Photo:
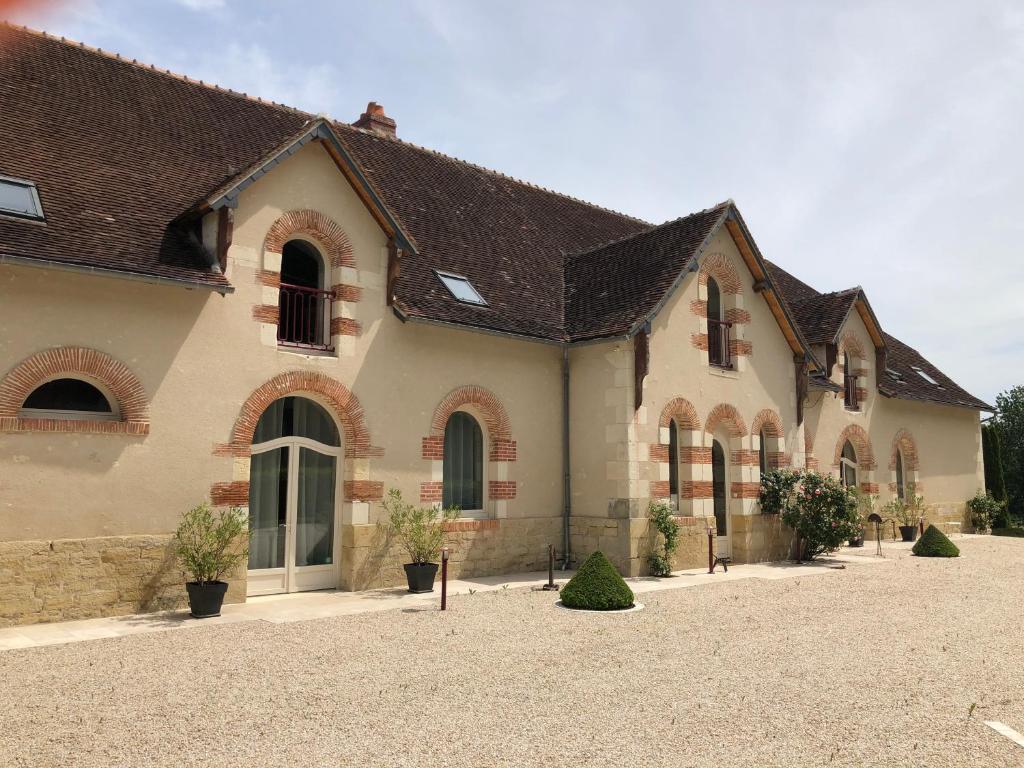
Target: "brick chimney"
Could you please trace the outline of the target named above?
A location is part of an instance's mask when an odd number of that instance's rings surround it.
[[[365,111],[356,122],[353,123],[354,127],[366,129],[370,130],[378,134],[392,137],[396,137],[396,122],[385,114],[383,106],[372,101],[369,102]]]

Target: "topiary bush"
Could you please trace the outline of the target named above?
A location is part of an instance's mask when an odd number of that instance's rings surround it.
[[[932,523],[912,548],[913,555],[925,557],[957,557],[960,553],[955,544]]]
[[[633,593],[616,569],[601,551],[595,551],[584,563],[573,577],[561,590],[561,602],[565,607],[592,610],[622,610],[632,607],[634,603]]]

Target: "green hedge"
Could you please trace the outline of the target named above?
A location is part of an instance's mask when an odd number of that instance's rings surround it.
[[[925,557],[959,557],[959,549],[934,525],[930,525],[912,549],[914,555]]]
[[[992,535],[999,536],[1019,537],[1024,538],[1024,528],[998,528],[991,531]]]
[[[564,605],[571,608],[594,610],[620,610],[632,607],[634,603],[634,595],[619,573],[607,558],[601,551],[595,551],[584,563],[570,581],[561,589],[561,600]]]

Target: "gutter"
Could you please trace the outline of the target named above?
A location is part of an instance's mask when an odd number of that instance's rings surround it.
[[[568,570],[570,563],[570,527],[571,505],[571,484],[569,431],[570,427],[570,384],[569,351],[568,345],[563,345],[561,370],[562,376],[562,436],[563,494],[563,540],[562,549],[563,553],[562,570]]]
[[[224,295],[234,292],[235,288],[229,284],[219,285],[210,285],[177,278],[171,278],[85,265],[78,265],[44,259],[24,257],[0,253],[0,264],[9,264],[100,276],[158,285],[167,285],[181,288],[206,290]]]

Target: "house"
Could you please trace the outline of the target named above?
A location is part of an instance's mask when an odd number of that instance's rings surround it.
[[[378,525],[387,488],[417,502],[460,506],[463,518],[451,525],[455,576],[534,570],[546,565],[548,543],[577,561],[599,547],[627,574],[642,574],[653,539],[646,513],[652,498],[670,501],[685,529],[677,568],[705,562],[709,527],[719,550],[740,562],[785,558],[792,536],[756,503],[760,474],[773,467],[815,467],[887,499],[914,486],[926,495],[933,519],[961,518],[964,501],[983,485],[978,413],[989,408],[885,330],[861,288],[821,294],[764,257],[733,201],[656,226],[405,142],[381,106],[372,103],[352,126],[238,94],[40,33],[3,25],[0,36],[0,444],[0,623],[35,622],[157,609],[179,603],[182,579],[168,544],[182,512],[201,501],[248,509],[251,536],[248,569],[233,580],[229,598],[303,589],[359,589],[401,583],[403,557]]]

